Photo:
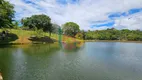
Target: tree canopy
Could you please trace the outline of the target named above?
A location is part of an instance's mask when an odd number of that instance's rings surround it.
[[[12,20],[14,16],[15,11],[14,10],[14,6],[7,1],[3,0],[0,0],[0,28],[3,27],[12,27]]]
[[[58,31],[60,27],[58,24],[52,23],[52,32],[58,34]]]
[[[63,28],[63,33],[66,35],[74,37],[80,30],[79,27],[79,25],[73,22],[68,22],[64,24],[62,30]]]
[[[36,27],[38,29],[44,29],[42,30],[51,32],[52,28],[51,30],[51,20],[49,16],[42,14],[40,15],[34,15],[30,17],[24,18],[21,20],[21,23],[25,26],[29,27],[29,29],[32,29]]]
[[[85,32],[84,36],[85,34],[85,39],[88,40],[118,40],[133,41],[142,41],[142,31],[138,30],[131,30],[125,29],[121,30],[111,29],[106,29],[108,30],[103,30],[89,31]]]
[[[79,39],[83,39],[83,34],[81,33],[77,33],[75,36],[75,38]]]

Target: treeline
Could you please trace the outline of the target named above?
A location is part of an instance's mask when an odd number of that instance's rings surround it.
[[[82,31],[82,35],[83,34],[85,40],[119,40],[124,41],[122,40],[129,41],[142,41],[142,31],[138,30],[131,30],[125,29],[121,30],[117,30],[113,28],[111,29],[103,30],[89,31],[86,32]]]

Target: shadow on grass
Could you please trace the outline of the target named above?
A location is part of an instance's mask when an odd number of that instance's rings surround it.
[[[30,37],[29,40],[31,40],[31,41],[36,43],[37,42],[52,43],[54,43],[56,40],[49,38],[51,37],[46,36],[44,37]]]
[[[0,35],[0,44],[12,44],[12,43],[9,43],[18,39],[18,36],[16,34],[13,34],[13,33],[9,33],[4,37],[4,39],[1,37],[1,35]],[[1,34],[1,33],[0,33]]]

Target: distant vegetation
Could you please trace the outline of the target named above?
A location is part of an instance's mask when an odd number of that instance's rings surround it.
[[[125,29],[121,30],[117,30],[113,28],[112,29],[102,30],[91,31],[83,32],[85,37],[84,39],[87,40],[114,40],[129,41],[142,41],[142,31],[138,30],[131,30]]]

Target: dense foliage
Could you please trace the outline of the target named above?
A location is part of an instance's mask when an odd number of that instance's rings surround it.
[[[57,24],[52,23],[52,32],[58,34],[60,26]]]
[[[48,15],[40,14],[42,15],[34,15],[30,17],[25,18],[21,20],[21,23],[25,26],[29,27],[29,29],[34,29],[35,28],[40,29],[44,29],[42,30],[51,32],[52,30],[51,20],[50,17],[46,16]]]
[[[75,38],[79,39],[83,39],[83,34],[81,33],[77,33],[75,36]]]
[[[14,16],[14,11],[15,13],[14,9],[14,6],[8,2],[4,0],[0,0],[0,28],[5,27],[12,27],[12,19]]]
[[[88,40],[119,40],[134,41],[142,41],[142,31],[138,30],[131,30],[125,29],[121,30],[111,29],[106,29],[108,30],[103,30],[89,31],[85,32],[85,39]]]
[[[73,22],[68,22],[63,25],[63,29],[62,29],[64,34],[70,36],[74,37],[80,30],[79,27],[79,25]]]
[[[55,33],[56,33],[58,29],[60,26],[56,24],[52,24],[51,21],[50,17],[46,15],[42,14],[40,15],[33,15],[33,16],[22,19],[21,22],[22,24],[30,29],[35,29],[36,28],[38,30],[43,29],[41,30],[46,31],[50,33],[50,36],[52,32]]]

